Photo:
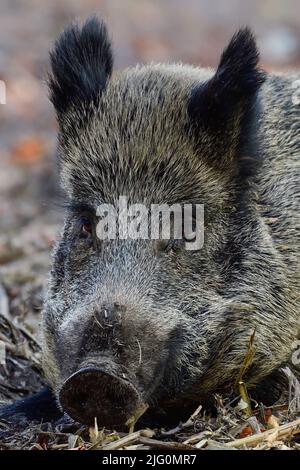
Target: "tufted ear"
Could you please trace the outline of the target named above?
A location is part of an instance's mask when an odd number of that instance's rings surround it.
[[[204,83],[198,85],[193,89],[189,103],[188,110],[189,115],[193,123],[198,127],[219,132],[223,129],[228,132],[229,128],[239,122],[249,107],[253,98],[265,80],[265,73],[258,68],[259,55],[254,37],[248,27],[238,31],[232,38],[229,44],[223,52],[216,72],[211,79]]]
[[[51,64],[51,71],[48,78],[48,82],[50,93],[50,98],[59,116],[64,113],[73,105],[83,102],[87,103],[97,100],[101,92],[105,87],[108,79],[112,72],[113,61],[110,41],[109,41],[105,24],[97,19],[95,16],[86,21],[82,27],[74,23],[64,31],[56,42],[54,48],[50,54]]]

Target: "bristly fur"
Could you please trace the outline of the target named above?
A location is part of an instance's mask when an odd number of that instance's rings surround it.
[[[255,328],[256,356],[247,378],[248,385],[258,391],[261,382],[264,390],[267,377],[275,377],[282,364],[289,361],[293,341],[299,335],[299,251],[300,247],[299,218],[299,111],[290,98],[294,76],[267,75],[259,69],[257,48],[252,34],[247,28],[238,32],[224,51],[216,72],[184,65],[147,65],[129,69],[108,80],[105,73],[106,85],[95,102],[89,86],[78,94],[79,76],[90,76],[91,64],[98,63],[111,54],[99,54],[92,60],[91,54],[102,49],[80,41],[80,55],[90,58],[82,64],[80,75],[64,65],[79,55],[72,36],[85,37],[85,25],[81,32],[75,27],[66,46],[67,32],[56,46],[56,50],[63,50],[63,73],[59,68],[59,62],[54,62],[54,76],[61,77],[79,99],[69,110],[59,93],[55,95],[57,109],[67,109],[60,120],[59,148],[62,183],[70,199],[77,204],[87,204],[95,209],[101,202],[116,203],[120,195],[126,195],[129,202],[158,203],[204,203],[206,225],[204,247],[195,253],[180,249],[161,253],[152,240],[116,240],[97,244],[76,235],[78,228],[74,214],[67,213],[63,233],[55,253],[43,323],[45,371],[54,390],[58,392],[63,381],[92,355],[116,363],[144,393],[149,403],[205,399],[213,392],[226,390],[233,386],[246,354],[249,339]],[[118,329],[109,332],[95,328],[94,311],[101,311],[103,305],[113,306],[116,301],[127,310]],[[106,53],[111,47],[104,41]]]
[[[51,61],[51,72],[48,79],[50,91],[50,98],[58,114],[65,112],[72,106],[76,106],[80,102],[88,103],[97,100],[101,91],[105,88],[107,81],[111,74],[113,63],[112,51],[105,24],[101,22],[95,17],[91,17],[81,28],[76,24],[73,24],[65,30],[57,41],[53,50],[50,55]]]
[[[241,144],[246,126],[252,121],[250,115],[255,104],[257,93],[266,79],[266,74],[258,67],[259,55],[254,37],[248,27],[238,31],[233,37],[221,56],[218,68],[213,76],[205,82],[196,84],[191,91],[191,96],[188,107],[188,112],[196,138],[196,146],[201,149],[201,143],[203,139],[203,132],[219,134],[218,147],[214,146],[213,155],[208,155],[211,164],[215,164],[219,167],[228,166],[229,161],[224,158],[224,148],[231,147],[232,151],[228,156],[232,159],[233,154],[237,157],[240,152],[237,151]]]
[[[254,37],[248,27],[240,30],[234,35],[226,49],[222,53],[219,65],[214,76],[205,83],[201,84],[193,90],[193,94],[189,104],[189,113],[192,119],[198,123],[201,121],[202,125],[211,126],[216,129],[220,125],[225,126],[228,119],[231,123],[239,109],[238,105],[253,98],[266,79],[266,74],[258,68],[259,55]]]
[[[222,92],[235,93],[241,96],[251,95],[257,91],[266,79],[266,73],[258,67],[259,59],[259,54],[255,39],[250,29],[247,27],[240,30],[234,35],[229,44],[223,52],[221,56],[220,62],[215,76],[217,81],[223,82]]]
[[[263,74],[258,67],[258,52],[252,35],[247,28],[237,33],[223,53],[217,71],[176,64],[171,65],[153,64],[128,69],[108,80],[111,70],[111,54],[104,26],[73,27],[61,37],[52,55],[53,79],[50,85],[53,100],[59,115],[59,155],[62,183],[69,198],[78,210],[67,211],[63,230],[56,248],[43,315],[43,357],[45,374],[58,397],[64,381],[81,368],[90,363],[126,375],[152,407],[168,407],[175,403],[179,409],[183,403],[205,401],[216,392],[225,393],[234,386],[246,356],[250,337],[255,330],[256,353],[244,379],[258,400],[281,390],[280,367],[287,362],[291,368],[292,343],[299,337],[300,243],[300,118],[299,107],[292,102],[293,82],[300,77],[290,74]],[[120,195],[127,196],[129,203],[205,204],[204,248],[196,251],[185,250],[182,245],[166,250],[159,240],[100,240],[95,237],[95,218],[87,219],[91,229],[81,237],[81,209],[87,206],[96,210],[100,203],[116,204]],[[300,365],[295,365],[294,372],[300,376]],[[88,398],[93,398],[92,390],[88,390]]]

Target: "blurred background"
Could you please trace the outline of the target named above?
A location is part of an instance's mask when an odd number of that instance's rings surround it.
[[[116,70],[139,62],[160,61],[179,61],[208,66],[216,66],[221,51],[236,29],[246,24],[253,28],[259,43],[264,68],[280,70],[300,67],[300,0],[70,0],[0,0],[0,79],[6,83],[6,104],[0,104],[0,303],[1,313],[24,325],[29,332],[35,333],[43,296],[50,258],[49,254],[62,218],[54,203],[57,192],[55,165],[56,127],[53,111],[48,100],[44,78],[48,63],[48,51],[57,35],[70,20],[82,19],[95,12],[107,21],[114,45]]]

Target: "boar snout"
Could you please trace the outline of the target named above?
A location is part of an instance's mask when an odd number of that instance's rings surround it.
[[[99,426],[123,426],[141,402],[140,392],[129,382],[100,368],[88,367],[81,369],[70,376],[64,383],[59,393],[59,401],[64,411],[72,418],[76,421],[93,426],[96,417]]]

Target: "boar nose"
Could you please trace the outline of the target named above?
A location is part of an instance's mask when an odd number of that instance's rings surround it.
[[[81,369],[68,378],[63,385],[59,394],[59,400],[62,407],[67,414],[76,421],[93,426],[96,417],[99,426],[113,427],[123,425],[141,403],[139,392],[131,383],[99,368],[90,367]]]

